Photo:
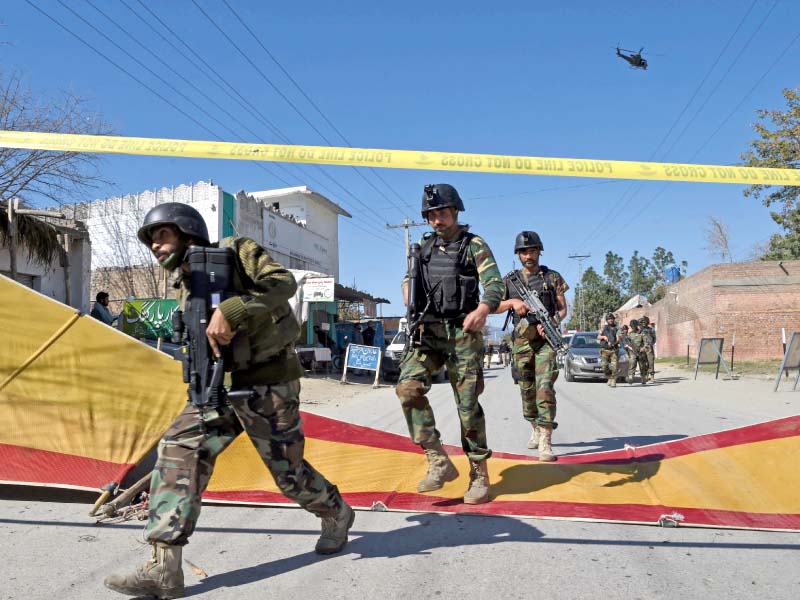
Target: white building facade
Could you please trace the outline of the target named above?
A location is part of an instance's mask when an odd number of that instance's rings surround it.
[[[75,206],[75,218],[85,221],[92,239],[92,269],[145,265],[153,261],[151,254],[138,240],[136,233],[146,213],[157,204],[168,202],[181,202],[193,206],[203,217],[207,225],[211,242],[230,235],[250,237],[269,250],[272,257],[287,268],[322,272],[339,279],[338,216],[352,216],[325,197],[304,186],[300,187],[254,192],[240,192],[234,196],[211,182],[197,183],[82,203]]]
[[[85,312],[91,310],[89,286],[91,246],[87,232],[82,229],[62,226],[57,228],[62,249],[60,255],[54,256],[49,264],[42,264],[31,257],[24,243],[19,244],[16,251],[16,281],[46,296]],[[0,274],[11,278],[11,260],[9,246],[5,243],[0,246]]]

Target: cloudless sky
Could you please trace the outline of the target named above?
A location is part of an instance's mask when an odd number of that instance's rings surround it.
[[[430,2],[263,2],[227,0],[261,42],[256,41],[221,0],[30,0],[5,0],[0,18],[0,56],[4,72],[17,71],[41,97],[54,97],[65,88],[80,95],[122,135],[237,141],[329,145],[347,145],[264,51],[265,47],[353,146],[364,147],[626,160],[735,164],[752,139],[756,108],[785,108],[781,89],[798,86],[800,4],[793,1],[749,0],[650,2],[523,2],[494,5],[469,0]],[[660,245],[689,263],[689,274],[716,261],[703,246],[708,217],[714,215],[729,225],[734,259],[744,260],[777,229],[765,208],[736,185],[641,182],[404,170],[315,167],[232,161],[107,155],[102,174],[113,183],[94,194],[103,197],[210,179],[229,192],[306,185],[345,207],[355,219],[340,219],[340,281],[393,301],[383,314],[401,314],[399,283],[405,266],[402,232],[384,230],[384,223],[401,223],[405,215],[417,221],[423,184],[448,181],[459,189],[467,208],[461,219],[491,244],[503,274],[512,268],[514,236],[522,229],[538,230],[546,246],[542,262],[561,272],[574,289],[579,265],[568,254],[592,254],[583,264],[601,271],[607,250],[629,259],[635,249],[648,257]],[[651,68],[637,71],[615,56],[615,45],[634,50],[643,47]],[[265,81],[266,76],[314,126],[316,131]],[[153,72],[146,69],[85,23],[82,17]],[[187,60],[147,24],[151,25],[193,61]],[[110,59],[139,79],[138,83],[102,57]],[[76,34],[81,42],[33,6]]]

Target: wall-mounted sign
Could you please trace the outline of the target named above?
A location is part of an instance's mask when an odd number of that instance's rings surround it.
[[[304,302],[334,302],[334,277],[327,277],[325,278],[310,278],[305,280],[302,287],[303,299]]]

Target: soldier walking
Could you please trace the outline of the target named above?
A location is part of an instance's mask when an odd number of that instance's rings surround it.
[[[610,313],[606,317],[606,324],[603,328],[598,336],[601,346],[601,366],[602,370],[608,379],[607,382],[610,387],[616,387],[616,382],[618,375],[618,348],[619,346],[618,333],[614,314]]]
[[[486,460],[492,455],[487,443],[484,413],[478,399],[484,388],[482,359],[483,349],[482,331],[488,315],[497,309],[503,293],[502,279],[490,248],[483,239],[468,230],[468,226],[458,224],[458,214],[465,208],[456,188],[447,184],[435,184],[424,187],[421,212],[434,231],[421,239],[421,283],[428,305],[417,331],[412,332],[412,340],[403,356],[396,392],[401,402],[411,439],[424,450],[428,463],[427,474],[417,487],[419,493],[437,490],[458,477],[458,472],[443,448],[427,394],[431,388],[432,376],[443,364],[447,366],[461,424],[461,443],[470,463],[470,482],[463,499],[468,505],[489,502],[489,475]],[[408,274],[403,283],[404,300],[408,303]],[[479,283],[483,288],[483,296],[479,292]]]
[[[502,357],[502,363],[504,367],[508,366],[510,362],[510,348],[506,340],[504,338],[500,345],[499,350]]]
[[[629,384],[633,384],[638,364],[641,379],[641,384],[646,385],[649,370],[648,367],[647,356],[643,350],[644,342],[644,338],[639,327],[639,323],[637,319],[632,319],[629,324],[630,328],[625,346],[628,356],[628,364],[629,368],[627,380]]]
[[[645,355],[647,359],[649,370],[649,381],[654,382],[655,380],[655,361],[654,350],[656,342],[656,334],[650,323],[649,317],[645,316],[640,317],[639,322],[640,330],[643,337],[643,347]]]
[[[250,390],[250,399],[230,399],[201,408],[189,402],[161,440],[150,486],[150,506],[145,536],[152,547],[152,559],[131,573],[108,576],[104,582],[109,589],[132,596],[183,597],[182,549],[193,532],[201,509],[201,497],[211,477],[217,457],[241,432],[246,432],[283,494],[322,519],[322,534],[314,548],[318,554],[338,553],[346,544],[348,531],[354,521],[354,511],[344,500],[335,486],[303,459],[304,437],[299,411],[299,400],[301,368],[292,344],[300,331],[288,302],[298,287],[291,273],[271,258],[267,251],[250,238],[224,238],[217,246],[231,248],[235,264],[232,293],[212,314],[205,333],[215,356],[221,356],[221,346],[233,346],[232,390]],[[182,309],[191,290],[186,257],[189,246],[211,246],[205,222],[195,209],[182,203],[162,203],[149,211],[137,236],[150,249],[161,266],[169,271],[179,271],[174,286]]]
[[[547,462],[556,460],[551,444],[553,431],[558,425],[556,421],[556,397],[554,386],[559,371],[555,351],[547,341],[541,323],[531,323],[526,317],[530,308],[508,284],[506,275],[504,297],[497,312],[512,311],[514,329],[512,335],[512,359],[518,378],[522,402],[523,417],[531,423],[533,431],[527,445],[529,449],[538,449],[539,459]],[[557,322],[565,318],[567,311],[565,295],[568,287],[560,273],[538,263],[543,249],[543,244],[538,234],[532,231],[523,231],[516,236],[514,251],[523,267],[518,273],[520,280],[532,291],[536,292],[553,320]]]

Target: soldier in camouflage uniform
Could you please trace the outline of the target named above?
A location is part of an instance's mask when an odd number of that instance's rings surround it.
[[[459,475],[442,446],[432,410],[426,394],[430,391],[432,374],[446,364],[460,419],[462,447],[470,462],[470,482],[463,499],[468,505],[489,502],[489,477],[486,460],[492,455],[487,442],[484,413],[478,399],[484,388],[482,361],[483,341],[482,332],[487,316],[495,311],[501,300],[503,285],[493,254],[484,240],[458,223],[458,213],[465,208],[456,189],[447,184],[426,185],[422,200],[422,215],[435,231],[422,237],[420,258],[422,286],[429,305],[402,359],[396,393],[400,400],[412,441],[422,447],[428,461],[428,472],[417,488],[421,493],[440,489]],[[403,283],[404,298],[408,303],[408,275]],[[483,295],[479,295],[479,283],[483,288]]]
[[[598,336],[601,346],[600,354],[601,356],[601,367],[607,378],[607,384],[611,387],[616,387],[618,372],[618,367],[619,337],[614,314],[610,313],[606,315],[606,324],[603,328]]]
[[[655,361],[654,350],[656,342],[656,334],[650,323],[649,317],[645,315],[639,319],[640,330],[644,339],[643,346],[644,352],[647,358],[649,369],[649,375],[648,380],[652,382],[655,381]]]
[[[292,345],[300,329],[287,302],[297,288],[293,275],[270,257],[266,250],[249,238],[225,238],[218,246],[232,248],[235,259],[232,296],[222,301],[212,315],[205,333],[214,355],[221,356],[220,346],[232,346],[232,390],[251,390],[250,399],[229,399],[217,405],[198,407],[189,402],[159,443],[157,460],[151,481],[146,539],[153,545],[152,559],[131,574],[107,576],[104,584],[112,590],[135,596],[151,595],[160,598],[179,598],[185,594],[181,564],[182,549],[193,532],[201,509],[201,497],[211,477],[217,457],[242,431],[247,433],[282,493],[322,519],[322,534],[314,548],[321,554],[337,553],[344,547],[355,514],[335,487],[303,459],[304,437],[299,411],[300,378],[302,371]],[[179,203],[164,203],[149,211],[137,235],[152,251],[161,266],[170,271],[180,269],[175,286],[182,308],[191,289],[184,259],[189,245],[211,246],[205,222],[195,208]]]
[[[521,394],[523,417],[530,422],[533,430],[527,445],[529,449],[538,449],[539,459],[548,462],[556,460],[551,444],[553,431],[558,425],[556,421],[556,397],[554,387],[559,372],[555,351],[547,341],[541,323],[532,324],[525,318],[530,308],[507,284],[507,275],[503,299],[497,312],[512,311],[514,330],[512,336],[512,358],[517,374]],[[568,287],[560,273],[538,263],[544,245],[536,232],[523,231],[516,238],[514,251],[518,256],[523,267],[518,274],[529,290],[536,291],[551,317],[557,322],[565,318],[567,311],[565,295]]]
[[[629,359],[628,383],[633,384],[635,377],[637,366],[638,364],[641,377],[641,384],[646,385],[648,370],[647,356],[643,350],[644,340],[642,333],[639,328],[639,322],[635,319],[630,320],[630,330],[627,337],[627,341],[624,342]]]

